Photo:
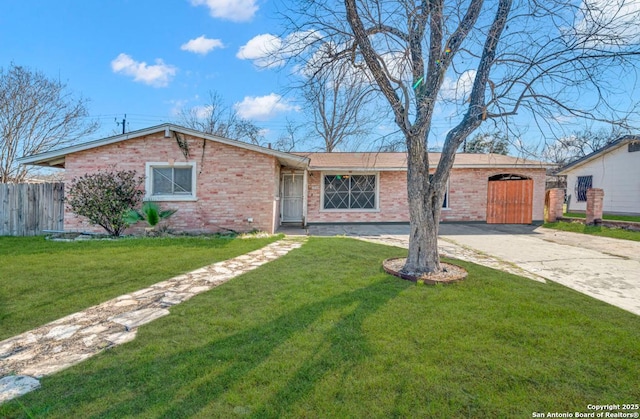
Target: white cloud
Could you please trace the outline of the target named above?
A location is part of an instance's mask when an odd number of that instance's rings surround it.
[[[234,103],[234,107],[240,117],[245,119],[264,120],[270,119],[280,113],[292,111],[299,111],[299,107],[287,103],[280,95],[273,93],[265,96],[253,97],[248,96],[244,98],[242,102]]]
[[[194,6],[199,6],[203,5],[209,8],[211,17],[224,19],[236,22],[249,21],[253,18],[259,7],[257,5],[255,0],[191,0],[191,4]]]
[[[282,39],[276,36],[269,34],[262,34],[256,36],[250,40],[238,50],[236,57],[243,60],[252,60],[255,65],[262,67],[277,67],[283,64],[282,60],[277,56],[282,47]]]
[[[320,38],[319,33],[314,31],[303,31],[292,33],[283,38],[270,34],[261,34],[256,36],[250,40],[238,50],[236,57],[245,60],[252,60],[255,65],[261,67],[280,67],[284,65],[287,59],[296,54],[300,53]]]
[[[442,99],[449,100],[464,101],[471,92],[476,74],[476,70],[467,70],[461,74],[457,80],[453,80],[448,77],[446,77],[441,88],[440,93]]]
[[[189,41],[181,46],[181,50],[192,52],[198,54],[205,55],[211,51],[216,48],[223,48],[224,46],[221,40],[217,39],[209,39],[203,35],[197,38],[189,40]]]
[[[576,36],[590,46],[597,45],[621,46],[627,44],[640,42],[640,0],[583,0],[579,9],[574,30]]]
[[[213,106],[211,105],[199,105],[192,108],[191,109],[191,113],[198,119],[207,119],[211,117],[213,110]]]
[[[140,62],[136,61],[130,56],[124,53],[120,53],[111,63],[111,67],[114,73],[120,73],[134,78],[134,81],[141,82],[156,87],[166,87],[178,70],[175,66],[165,64],[161,59],[156,59],[156,65],[149,65],[145,62]]]

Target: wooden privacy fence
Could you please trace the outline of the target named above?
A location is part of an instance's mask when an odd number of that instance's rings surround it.
[[[40,183],[24,184],[0,184],[0,235],[23,236],[30,236],[42,234],[44,230],[62,230],[64,214],[64,183]]]

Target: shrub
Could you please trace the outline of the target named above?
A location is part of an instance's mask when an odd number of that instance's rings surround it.
[[[149,201],[146,201],[140,210],[130,210],[125,216],[125,220],[129,225],[134,224],[140,221],[146,221],[149,226],[153,228],[162,220],[171,217],[178,210],[176,209],[161,210],[157,203]]]
[[[142,201],[143,191],[139,188],[144,180],[136,176],[136,171],[103,171],[92,174],[88,174],[78,178],[74,178],[68,191],[66,200],[71,211],[78,215],[88,218],[91,223],[101,226],[112,236],[119,236],[129,224],[125,220],[125,215]]]

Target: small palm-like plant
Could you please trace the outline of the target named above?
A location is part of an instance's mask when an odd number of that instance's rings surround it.
[[[125,222],[130,225],[134,224],[140,221],[146,221],[149,226],[153,228],[162,220],[170,217],[178,211],[175,209],[161,210],[159,206],[155,202],[147,201],[142,206],[141,210],[130,210],[125,216]]]

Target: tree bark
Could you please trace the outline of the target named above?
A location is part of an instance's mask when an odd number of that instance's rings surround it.
[[[403,272],[419,275],[423,273],[436,272],[441,269],[437,243],[439,219],[442,199],[438,199],[438,186],[431,181],[429,175],[429,165],[425,139],[427,128],[426,125],[423,129],[412,132],[407,137],[408,151],[407,156],[407,186],[410,223],[409,252]]]

